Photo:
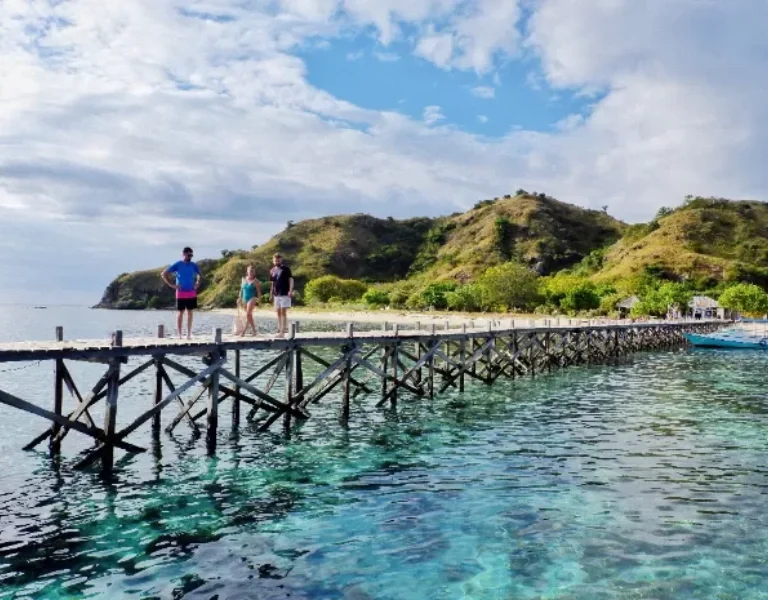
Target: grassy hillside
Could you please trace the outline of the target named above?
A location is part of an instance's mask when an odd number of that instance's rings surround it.
[[[408,277],[416,279],[471,279],[490,266],[519,259],[544,274],[576,263],[593,250],[607,245],[619,238],[625,226],[605,213],[584,209],[541,195],[522,194],[481,202],[469,211],[437,219],[419,218],[405,220],[381,219],[362,214],[335,216],[292,223],[262,246],[227,253],[220,261],[209,261],[200,303],[210,306],[232,306],[237,296],[239,283],[247,265],[254,264],[259,278],[266,280],[273,253],[280,252],[292,268],[300,291],[309,280],[328,274],[374,282],[397,281]],[[163,287],[157,269],[122,275],[109,285],[99,306],[115,308],[172,306],[172,290]]]
[[[262,246],[226,253],[220,260],[202,261],[205,282],[201,295],[202,306],[232,306],[236,302],[240,280],[248,264],[255,265],[259,278],[266,280],[273,253],[280,252],[292,268],[301,292],[308,281],[327,275],[373,283],[408,281],[400,285],[407,294],[430,284],[475,282],[489,267],[513,263],[524,265],[542,275],[566,276],[550,285],[549,300],[561,293],[551,290],[570,281],[590,279],[598,289],[618,295],[637,290],[634,280],[647,287],[647,280],[684,282],[690,289],[709,290],[724,282],[746,281],[768,287],[768,204],[752,201],[734,201],[690,197],[677,210],[663,209],[652,222],[629,226],[600,211],[583,209],[546,196],[522,193],[480,202],[469,211],[435,219],[419,218],[406,220],[382,219],[362,214],[328,217],[292,223]],[[122,275],[109,285],[99,306],[114,308],[164,307],[173,305],[173,291],[161,285],[159,269]]]
[[[613,281],[627,279],[642,271],[650,271],[665,279],[696,281],[701,288],[722,281],[748,281],[768,286],[768,205],[762,202],[696,198],[690,200],[681,207],[646,224],[632,226],[626,229],[624,237],[606,252],[603,266],[595,276],[596,280]]]
[[[392,281],[405,277],[434,221],[425,217],[400,221],[392,219],[379,219],[365,214],[356,214],[308,220],[293,224],[264,244],[249,251],[237,251],[214,272],[212,281],[200,297],[203,304],[221,306],[234,304],[240,282],[248,264],[255,265],[257,277],[266,281],[274,252],[283,254],[295,277],[297,288],[301,290],[310,279],[329,274],[347,278],[374,281]]]
[[[625,225],[603,212],[585,209],[558,201],[550,197],[525,194],[481,203],[470,211],[437,221],[410,272],[412,276],[422,276],[427,279],[473,279],[489,267],[513,260],[529,265],[541,274],[548,274],[579,262],[594,250],[611,244],[620,238]]]

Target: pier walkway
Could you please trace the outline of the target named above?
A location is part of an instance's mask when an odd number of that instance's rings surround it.
[[[395,325],[372,331],[355,331],[351,324],[343,332],[299,332],[295,322],[288,337],[233,337],[218,329],[210,336],[181,339],[165,337],[162,325],[154,338],[126,338],[119,330],[106,340],[64,340],[63,328],[57,328],[53,342],[21,342],[0,344],[0,362],[51,361],[53,367],[52,398],[28,400],[0,389],[0,404],[49,420],[51,426],[24,446],[28,451],[47,441],[52,454],[60,454],[62,441],[71,430],[93,438],[95,445],[76,465],[82,469],[99,460],[105,472],[113,469],[115,449],[141,453],[145,449],[128,442],[127,436],[151,421],[153,437],[161,434],[161,413],[175,406],[175,414],[165,427],[170,432],[183,421],[197,433],[205,417],[208,452],[215,453],[219,404],[232,401],[232,427],[240,426],[242,404],[248,408],[247,421],[259,420],[261,430],[269,429],[279,418],[287,428],[293,419],[309,419],[311,407],[336,389],[341,389],[340,419],[350,418],[350,400],[360,395],[375,397],[375,406],[396,405],[399,397],[430,399],[450,388],[463,392],[467,379],[491,384],[499,378],[531,376],[572,365],[610,362],[637,351],[671,349],[686,344],[683,332],[701,333],[714,331],[726,325],[724,321],[692,321],[616,322],[549,319],[542,321],[489,322],[485,327],[437,325],[402,329]],[[153,402],[140,416],[121,428],[117,428],[118,392],[123,385],[148,369],[154,370]],[[66,364],[70,360],[104,364],[105,372],[86,394],[82,394]],[[241,372],[243,352],[261,353],[264,357],[250,374]],[[103,428],[96,425],[88,410],[101,400],[105,403]],[[173,357],[197,357],[201,361],[197,369],[186,366]],[[71,410],[64,411],[65,388],[75,403]],[[172,382],[169,371],[185,376],[186,380],[178,385]],[[123,373],[130,358],[138,357],[140,364]],[[313,376],[304,378],[308,360],[312,364]],[[280,395],[272,391],[280,377],[282,382]]]

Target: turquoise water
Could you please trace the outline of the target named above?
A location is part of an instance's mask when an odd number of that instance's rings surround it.
[[[0,406],[0,598],[243,598],[444,599],[533,599],[768,598],[767,433],[764,353],[690,352],[643,354],[620,366],[574,368],[539,378],[468,387],[466,394],[448,393],[433,401],[402,401],[396,409],[374,409],[375,398],[355,400],[348,428],[338,423],[339,398],[330,396],[313,410],[313,418],[289,433],[259,433],[251,426],[233,434],[223,413],[216,458],[205,457],[204,442],[182,426],[146,454],[120,459],[118,475],[106,483],[95,473],[74,473],[69,466],[83,444],[73,435],[65,441],[64,461],[55,465],[42,453],[24,453],[19,448],[45,425]],[[90,312],[90,327],[105,329],[120,318],[125,330],[153,329],[159,314]],[[0,373],[0,385],[36,389],[42,399],[50,386],[50,369]],[[149,378],[121,397],[119,417],[125,420],[151,402]],[[48,324],[13,314],[5,331],[48,331]],[[133,442],[151,447],[148,431],[139,431]],[[76,376],[98,378],[98,368],[89,367]],[[225,323],[209,315],[204,326]]]

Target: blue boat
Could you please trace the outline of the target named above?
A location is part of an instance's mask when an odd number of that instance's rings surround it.
[[[742,349],[759,349],[768,350],[768,338],[757,335],[750,334],[741,330],[729,330],[706,335],[685,333],[684,335],[691,345],[696,347],[719,348]]]

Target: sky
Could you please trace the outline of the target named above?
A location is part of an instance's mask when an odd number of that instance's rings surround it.
[[[0,303],[95,304],[107,284],[119,273],[171,263],[184,245],[193,245],[198,259],[261,243],[284,228],[287,221],[341,213],[367,212],[382,217],[434,216],[467,209],[478,201],[526,188],[586,207],[607,207],[612,215],[631,222],[651,219],[660,206],[677,206],[687,194],[768,200],[768,172],[762,160],[768,153],[768,3],[763,0],[181,0],[0,0]]]

